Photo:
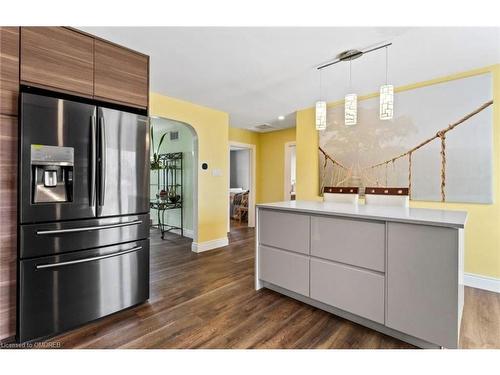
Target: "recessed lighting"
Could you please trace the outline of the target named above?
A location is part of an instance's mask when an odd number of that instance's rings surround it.
[[[285,116],[281,115],[278,117],[278,121],[279,120],[281,121],[285,119]]]

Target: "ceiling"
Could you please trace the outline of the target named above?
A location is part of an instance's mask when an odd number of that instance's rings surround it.
[[[392,42],[389,52],[389,83],[398,86],[434,78],[500,62],[500,28],[470,27],[452,28],[344,27],[336,28],[288,27],[81,27],[80,29],[147,54],[151,56],[151,90],[163,94],[224,111],[230,114],[230,126],[260,131],[255,126],[269,124],[275,129],[295,126],[295,111],[312,106],[319,97],[319,75],[315,67],[334,58],[338,53],[351,48],[363,49],[382,42]],[[385,51],[381,50],[363,56],[352,62],[352,91],[362,94],[378,91],[378,87],[385,82]],[[323,95],[328,101],[342,99],[348,90],[348,63],[340,63],[322,71]],[[284,120],[278,120],[278,116],[285,116]]]

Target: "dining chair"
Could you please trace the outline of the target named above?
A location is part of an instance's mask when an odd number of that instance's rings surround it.
[[[365,204],[370,205],[398,206],[403,207],[409,207],[409,189],[405,187],[401,188],[397,187],[365,187]]]
[[[325,202],[346,203],[357,204],[359,197],[359,187],[323,187],[323,198]]]

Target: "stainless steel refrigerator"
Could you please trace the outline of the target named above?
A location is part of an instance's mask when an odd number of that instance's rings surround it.
[[[22,342],[56,334],[145,301],[149,298],[149,124],[145,114],[129,109],[101,106],[92,101],[41,91],[23,89],[20,101],[21,108],[19,147],[18,285],[17,339]]]

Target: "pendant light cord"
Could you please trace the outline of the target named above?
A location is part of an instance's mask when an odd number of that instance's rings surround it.
[[[319,81],[320,91],[320,95],[319,100],[321,101],[323,100],[322,91],[322,73],[320,69],[319,76]]]
[[[388,47],[385,47],[386,53],[386,75],[385,83],[387,86],[388,80]]]
[[[349,91],[352,91],[352,59],[350,59],[349,62]]]

